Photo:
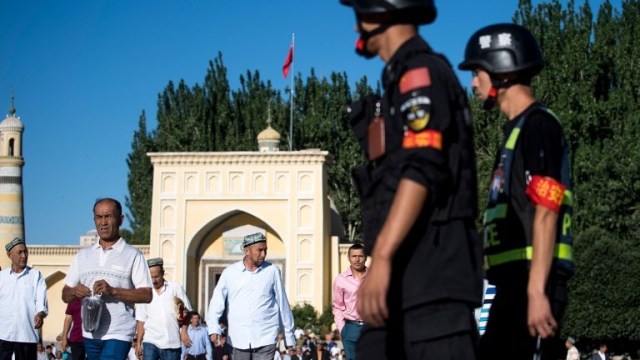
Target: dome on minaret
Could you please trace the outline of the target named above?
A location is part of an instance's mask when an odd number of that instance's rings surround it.
[[[275,140],[279,141],[281,140],[281,136],[279,132],[272,128],[270,124],[269,124],[267,128],[259,133],[258,137],[257,138],[259,142],[262,140]]]
[[[11,106],[9,110],[9,113],[1,123],[0,121],[0,131],[23,131],[24,127],[20,119],[15,114],[16,111],[14,105],[13,100],[13,96]]]
[[[279,151],[279,145],[281,138],[280,133],[271,127],[271,121],[272,123],[270,112],[270,105],[269,103],[267,123],[268,124],[267,128],[260,132],[257,137],[259,149],[260,152],[266,152]]]

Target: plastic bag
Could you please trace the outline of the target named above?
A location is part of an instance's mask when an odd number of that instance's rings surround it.
[[[100,295],[93,295],[89,297],[83,298],[82,303],[81,315],[84,329],[88,332],[92,332],[96,330],[99,326],[102,310],[102,306],[103,302]]]

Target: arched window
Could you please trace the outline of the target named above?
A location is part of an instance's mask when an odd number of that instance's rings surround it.
[[[11,138],[9,141],[8,156],[14,156],[14,145],[15,139]]]

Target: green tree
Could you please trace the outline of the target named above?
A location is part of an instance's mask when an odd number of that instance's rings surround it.
[[[144,110],[139,118],[138,130],[133,133],[132,149],[127,158],[127,164],[129,169],[128,176],[128,182],[129,196],[125,196],[125,204],[131,214],[126,214],[132,229],[131,237],[127,239],[130,243],[137,244],[149,244],[150,236],[150,225],[152,193],[152,183],[153,169],[149,158],[146,154],[153,150],[153,137],[147,133],[146,116]]]
[[[271,87],[270,83],[265,83],[260,79],[260,75],[258,71],[251,72],[247,71],[245,75],[240,75],[240,87],[237,91],[232,91],[233,107],[232,112],[233,120],[231,125],[233,129],[233,136],[236,140],[232,147],[227,150],[256,151],[256,136],[266,127],[266,120],[268,117],[268,111],[275,96],[275,92]],[[272,117],[279,123],[279,113]]]
[[[229,148],[230,137],[227,136],[228,122],[232,121],[230,86],[227,77],[227,69],[223,62],[222,54],[218,53],[217,57],[212,61],[209,62],[209,67],[205,76],[204,83],[204,89],[208,112],[206,118],[210,130],[209,151],[221,151]]]
[[[318,314],[314,307],[306,302],[304,305],[297,304],[291,309],[293,314],[295,326],[308,331],[312,332],[319,333]]]
[[[132,244],[132,238],[133,234],[130,229],[125,228],[121,228],[119,231],[120,236],[124,239],[130,244]]]
[[[305,83],[301,82],[298,90],[297,105],[300,121],[300,138],[295,142],[303,148],[320,148],[329,152],[333,158],[328,169],[329,195],[334,202],[342,221],[346,236],[345,240],[352,242],[360,238],[360,203],[351,179],[351,171],[353,167],[365,161],[362,151],[352,135],[349,127],[347,107],[352,101],[347,75],[343,73],[332,73],[329,79],[318,79],[313,70]],[[364,95],[371,94],[371,90],[364,77],[358,85]]]
[[[331,329],[334,322],[334,317],[332,311],[332,305],[327,305],[324,309],[322,313],[318,318],[318,324],[320,327],[320,334],[325,335],[331,333]]]
[[[171,80],[158,99],[158,123],[156,147],[161,151],[185,152],[190,151],[206,151],[209,143],[210,129],[206,124],[207,108],[203,90],[199,85],[195,85],[192,90],[182,79],[176,88]]]
[[[474,99],[471,93],[471,98],[470,105],[473,116],[473,120],[474,142],[477,168],[478,188],[478,204],[479,216],[477,222],[478,229],[482,229],[482,216],[486,207],[486,197],[489,180],[492,176],[491,172],[493,168],[496,153],[501,145],[502,133],[502,129],[505,119],[496,108],[491,111],[484,111],[482,103]]]
[[[330,333],[334,320],[330,305],[326,307],[319,316],[318,311],[311,305],[307,303],[303,305],[296,304],[292,309],[294,321],[295,326],[307,331],[312,332],[320,336]]]

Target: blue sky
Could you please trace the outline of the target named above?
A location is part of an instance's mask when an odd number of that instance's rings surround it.
[[[0,9],[0,121],[8,111],[12,90],[15,95],[15,107],[25,126],[23,153],[26,161],[23,174],[26,238],[29,244],[78,244],[80,235],[93,228],[92,205],[96,198],[110,196],[123,201],[128,193],[126,159],[141,111],[145,110],[151,126],[155,126],[157,96],[169,82],[184,79],[190,86],[203,81],[209,61],[222,52],[232,89],[237,86],[239,75],[255,69],[276,88],[283,90],[290,83],[282,77],[281,68],[289,46],[292,32],[296,34],[294,71],[306,77],[312,67],[321,78],[335,71],[346,71],[352,83],[364,76],[376,82],[383,66],[379,59],[365,60],[356,56],[353,47],[356,37],[353,12],[335,0],[218,1],[212,0],[142,0],[138,1],[94,0],[37,1],[1,0]],[[442,52],[455,64],[460,63],[467,39],[478,28],[495,22],[510,22],[518,0],[441,0],[436,2],[440,13],[434,25],[422,27],[421,33],[437,51]],[[459,74],[464,86],[471,80],[469,74]],[[601,1],[590,1],[595,11]],[[612,3],[619,7],[620,0]]]

